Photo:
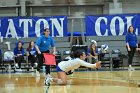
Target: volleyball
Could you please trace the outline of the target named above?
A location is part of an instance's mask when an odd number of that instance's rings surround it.
[[[101,51],[104,52],[108,51],[108,47],[109,48],[107,44],[103,44],[102,46],[101,44]]]

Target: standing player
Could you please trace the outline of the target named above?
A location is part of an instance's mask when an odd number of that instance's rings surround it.
[[[128,59],[129,69],[127,70],[134,70],[132,67],[132,63],[133,59],[136,49],[137,48],[138,48],[137,40],[136,33],[135,35],[133,26],[129,26],[128,32],[126,36],[126,46],[128,53]]]
[[[53,81],[59,84],[65,84],[63,85],[67,84],[67,79],[66,72],[70,72],[68,71],[73,70],[79,68],[81,66],[83,66],[91,68],[99,68],[100,67],[100,63],[102,62],[98,62],[94,64],[91,64],[84,61],[86,57],[85,53],[81,50],[77,50],[76,52],[75,50],[74,57],[76,59],[65,61],[61,61],[58,65],[56,69],[57,71],[58,78],[53,78],[49,76],[46,78],[45,83],[46,85],[50,85],[50,82]]]
[[[50,50],[50,45],[53,49],[53,53],[55,56],[55,46],[53,38],[48,34],[50,34],[50,30],[47,28],[45,29],[44,30],[44,34],[40,37],[39,38],[37,41],[35,46],[36,48],[37,53],[38,63],[36,74],[36,76],[40,76],[40,74],[39,74],[41,66],[43,66],[44,61],[44,57],[43,53],[49,53],[50,52],[49,48]],[[49,76],[50,72],[50,65],[46,65],[46,74],[48,74]]]

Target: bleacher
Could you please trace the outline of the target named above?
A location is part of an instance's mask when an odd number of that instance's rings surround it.
[[[86,39],[86,45],[88,45],[89,46],[91,42],[90,43],[89,39],[92,40],[93,40],[93,39],[97,41],[98,45],[99,46],[103,44],[108,44],[109,48],[109,51],[111,51],[115,49],[119,49],[121,52],[123,54],[127,56],[127,51],[125,45],[126,44],[125,41],[125,36],[106,36],[102,37],[94,36],[90,37],[92,36],[87,36]],[[55,44],[56,46],[56,50],[58,50],[61,54],[62,61],[65,57],[67,56],[62,54],[64,53],[63,52],[67,50],[70,50],[70,44],[69,37],[54,37]],[[21,38],[18,40],[24,42],[24,45],[23,46],[26,52],[26,50],[30,41],[35,41],[39,38],[35,37],[32,37],[28,38]],[[15,47],[15,43],[17,42],[17,39],[15,38],[4,38],[4,40],[3,42],[9,41],[10,42],[12,42],[10,43],[12,52]],[[139,62],[140,58],[137,54],[136,52],[134,59],[132,60],[134,60],[133,65],[135,66],[139,66],[140,64]],[[1,43],[0,46],[2,50],[2,52],[3,54],[6,50],[7,52],[7,45],[3,43]],[[126,57],[124,61],[123,59],[123,66],[127,66],[128,65],[127,60],[127,59]],[[140,41],[140,37],[138,37],[138,41]],[[23,69],[25,67],[24,65]]]
[[[119,49],[121,52],[123,54],[127,56],[126,44],[125,40],[125,36],[108,36],[100,37],[96,36],[90,37],[88,36],[86,37],[87,45],[90,45],[90,42],[87,41],[89,41],[89,37],[91,41],[93,39],[97,41],[98,45],[99,46],[103,44],[107,44],[109,47],[109,51],[111,51],[115,49]],[[137,52],[136,52],[133,59],[133,64],[131,65],[138,66],[140,65],[140,60],[139,62],[140,58]],[[127,58],[125,58],[123,63],[125,63],[122,65],[127,66],[128,66]],[[139,43],[140,41],[140,36],[137,36],[137,39]]]

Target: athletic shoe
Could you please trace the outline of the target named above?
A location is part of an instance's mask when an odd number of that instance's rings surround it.
[[[31,69],[32,73],[34,70],[33,66]]]
[[[22,70],[20,69],[15,69],[15,71],[22,72]]]
[[[39,66],[38,65],[38,63],[34,63],[35,67]]]
[[[49,74],[47,74],[47,77],[51,78],[53,77]]]
[[[40,77],[35,77],[36,83],[39,83],[40,79]]]
[[[39,71],[36,70],[36,76],[39,77],[40,77],[40,75]]]
[[[15,67],[18,68],[18,64],[16,62]]]
[[[50,82],[51,83],[53,78],[49,77],[47,77],[44,82],[45,85],[50,86]]]

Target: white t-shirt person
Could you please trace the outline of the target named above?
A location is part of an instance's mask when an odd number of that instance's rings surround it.
[[[58,65],[56,69],[57,71],[58,78],[47,77],[45,80],[45,84],[48,85],[50,85],[50,82],[53,81],[57,83],[58,84],[67,84],[67,79],[66,72],[70,71],[71,70],[79,68],[81,66],[83,66],[91,68],[99,68],[101,63],[102,62],[98,62],[94,64],[91,64],[84,61],[86,57],[85,53],[81,50],[76,50],[74,53],[74,58],[76,59],[65,61],[61,61]]]
[[[95,68],[96,66],[96,64],[92,64],[88,63],[87,62],[80,59],[81,58],[76,58],[76,59],[65,61],[61,61],[58,65],[61,70],[65,72],[69,72],[68,71],[76,69],[80,67],[81,66],[83,66],[91,68]]]

